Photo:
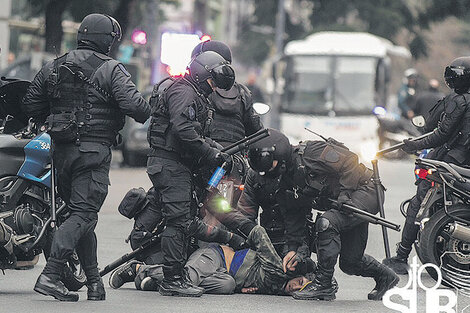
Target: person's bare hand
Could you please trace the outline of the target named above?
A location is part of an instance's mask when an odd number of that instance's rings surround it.
[[[252,294],[257,292],[258,290],[258,288],[256,287],[246,287],[241,289],[241,292],[247,294]]]
[[[407,115],[409,119],[412,119],[414,116],[414,112],[412,110],[408,110],[410,111],[407,111]]]
[[[296,256],[296,252],[294,251],[289,251],[285,256],[283,259],[283,269],[285,273],[288,271],[294,271],[298,263]]]

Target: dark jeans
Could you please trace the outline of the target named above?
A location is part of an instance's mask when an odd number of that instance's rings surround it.
[[[97,264],[97,242],[94,230],[98,220],[98,213],[108,193],[109,177],[109,171],[111,159],[111,152],[108,146],[97,143],[82,142],[80,146],[69,144],[56,146],[53,154],[57,175],[57,182],[59,194],[67,204],[71,215],[58,228],[53,237],[50,257],[43,272],[52,275],[60,275],[60,268],[70,257],[75,249],[90,283],[99,279]]]
[[[188,237],[186,232],[191,220],[191,207],[193,186],[192,175],[190,169],[178,161],[159,157],[149,157],[147,164],[147,172],[154,187],[160,194],[162,206],[162,215],[166,222],[166,227],[161,236],[161,246],[163,254],[164,275],[166,279],[171,279],[182,275],[183,267],[187,257]]]
[[[372,257],[365,258],[364,253],[367,244],[368,236],[368,222],[335,209],[331,209],[324,213],[319,219],[327,219],[328,228],[324,229],[318,229],[318,238],[317,249],[318,267],[330,281],[333,274],[335,265],[339,255],[339,265],[343,272],[350,275],[363,275],[366,260]],[[354,205],[358,208],[373,214],[377,213],[379,209],[377,203],[376,193],[372,182],[361,186],[351,194],[351,198]]]

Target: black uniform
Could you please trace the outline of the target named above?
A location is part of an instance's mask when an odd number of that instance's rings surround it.
[[[264,227],[278,254],[282,257],[288,252],[287,243],[285,235],[285,223],[282,211],[276,196],[280,186],[280,177],[275,179],[260,175],[253,170],[249,170],[247,176],[244,186],[244,190],[238,202],[237,209],[251,220],[254,221],[258,218],[259,206],[262,210],[260,217],[260,225]],[[310,213],[306,208],[306,214]]]
[[[163,91],[156,84],[151,102],[152,108],[152,118],[148,133],[148,139],[152,149],[147,164],[147,172],[155,188],[161,195],[163,217],[166,219],[166,227],[162,235],[162,246],[165,278],[180,277],[187,257],[187,245],[188,237],[187,228],[196,213],[193,198],[194,185],[193,180],[193,172],[204,164],[209,165],[214,164],[218,150],[210,146],[202,137],[205,124],[207,119],[208,105],[206,96],[197,89],[195,83],[188,74],[165,87]]]
[[[446,96],[435,88],[430,88],[430,89],[422,92],[417,96],[414,111],[415,116],[421,115],[427,120],[430,114],[431,108],[440,100]]]
[[[24,99],[23,108],[27,115],[34,118],[40,123],[47,119],[48,126],[53,131],[64,126],[71,131],[62,136],[60,132],[52,136],[56,141],[53,156],[57,172],[59,194],[68,205],[71,215],[56,231],[51,248],[51,254],[43,273],[51,277],[59,277],[63,266],[75,248],[88,279],[88,284],[100,279],[97,267],[96,238],[94,231],[98,218],[98,213],[108,192],[111,152],[110,147],[115,141],[117,133],[123,127],[125,115],[129,115],[139,122],[145,122],[150,115],[150,108],[131,80],[130,75],[120,63],[105,55],[94,51],[89,47],[82,47],[46,64],[34,79]],[[85,80],[79,78],[68,70],[83,73]],[[61,67],[65,62],[67,67]],[[75,119],[76,123],[69,123]]]
[[[258,115],[254,112],[251,92],[242,84],[235,83],[231,89],[227,91],[222,89],[218,89],[210,95],[211,107],[211,116],[208,122],[208,126],[206,129],[206,136],[214,140],[223,146],[226,146],[254,133],[263,128],[262,124]]]
[[[432,122],[441,117],[437,127],[431,135],[418,141],[413,141],[410,148],[418,150],[428,148],[436,148],[426,156],[430,159],[440,160],[458,165],[470,165],[470,159],[469,151],[470,145],[470,111],[467,109],[470,98],[470,94],[457,94],[453,92],[437,104],[438,107],[433,109],[426,125],[427,130],[431,131],[436,124]],[[428,181],[420,180],[418,184],[416,195],[413,197],[408,208],[405,225],[403,229],[401,242],[400,242],[397,253],[402,259],[407,259],[413,244],[416,239],[419,228],[414,222],[422,201],[431,185]]]

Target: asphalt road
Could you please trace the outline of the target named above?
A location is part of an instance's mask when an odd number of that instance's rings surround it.
[[[155,292],[141,292],[135,290],[133,284],[127,284],[117,291],[107,287],[107,300],[99,302],[86,301],[86,287],[80,291],[80,301],[76,303],[64,303],[56,301],[52,298],[39,295],[32,290],[34,283],[45,263],[42,257],[35,269],[24,271],[7,270],[4,276],[0,276],[0,312],[163,312],[218,312],[381,312],[397,312],[384,306],[382,302],[367,301],[367,294],[374,286],[373,279],[345,275],[338,269],[335,274],[340,287],[335,301],[329,302],[295,300],[288,296],[243,295],[239,294],[227,296],[207,295],[195,299],[185,298],[164,297]],[[111,185],[108,197],[100,214],[97,228],[99,265],[103,267],[130,249],[124,241],[132,228],[132,221],[118,214],[117,207],[124,194],[131,188],[141,186],[147,189],[151,185],[144,169],[115,168],[111,169]],[[404,220],[398,209],[401,201],[414,193],[412,161],[380,161],[379,166],[383,183],[387,187],[385,207],[387,218],[397,223],[403,224]],[[381,260],[385,255],[380,227],[371,224],[367,253]],[[470,299],[459,294],[457,302],[456,312],[470,312]],[[426,296],[424,291],[418,289],[418,299],[417,312],[426,312]],[[399,239],[399,232],[389,231],[390,241],[393,246]],[[434,282],[424,272],[423,281],[426,286],[433,286]],[[394,296],[393,300],[408,306],[408,302]],[[408,280],[406,276],[402,276],[399,286],[404,286]],[[106,287],[109,274],[104,278]],[[444,298],[441,303],[447,303]]]

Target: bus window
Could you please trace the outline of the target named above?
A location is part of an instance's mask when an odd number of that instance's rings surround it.
[[[370,57],[337,57],[335,79],[336,83],[335,87],[334,108],[335,112],[340,113],[366,113],[371,112],[374,106],[376,73],[377,59]]]
[[[332,67],[332,57],[326,56],[295,56],[288,62],[286,71],[287,71],[286,83],[287,85],[287,102],[283,108],[286,112],[299,113],[325,114],[331,109]]]

